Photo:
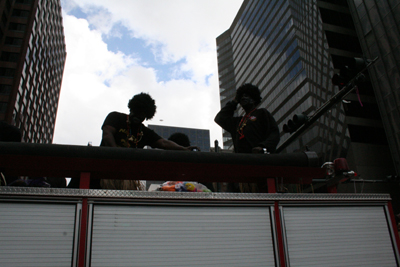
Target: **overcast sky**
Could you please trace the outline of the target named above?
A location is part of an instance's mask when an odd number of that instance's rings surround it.
[[[53,143],[61,144],[86,145],[90,141],[96,146],[100,144],[102,123],[109,112],[114,111],[129,113],[127,103],[132,96],[141,92],[149,93],[156,101],[157,113],[153,119],[143,123],[170,126],[203,129],[209,129],[211,145],[217,140],[222,143],[222,129],[212,121],[220,108],[216,45],[216,38],[229,28],[243,0],[71,0],[62,0],[63,18],[67,55],[59,104]]]

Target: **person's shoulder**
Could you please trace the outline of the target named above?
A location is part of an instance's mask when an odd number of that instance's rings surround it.
[[[115,111],[113,111],[109,113],[108,116],[112,115],[113,116],[127,116],[127,114]]]
[[[111,112],[107,115],[108,120],[109,119],[111,118],[116,119],[124,119],[124,121],[127,116],[127,114],[115,111]]]
[[[270,112],[265,108],[258,108],[257,110],[257,114],[262,115],[267,117],[272,116]]]
[[[271,113],[265,108],[258,108],[257,111],[260,112],[267,113]]]
[[[265,108],[257,108],[256,112],[257,111],[259,113],[265,113],[269,111]]]
[[[141,126],[142,130],[148,132],[154,132],[154,133],[156,132],[152,129],[148,127],[142,123]]]
[[[154,142],[158,141],[160,139],[164,139],[159,135],[154,131],[154,130],[147,127],[143,124],[142,125],[142,130],[145,138],[150,146],[154,145]]]
[[[104,121],[103,126],[106,125],[110,125],[114,127],[116,127],[122,123],[125,123],[127,119],[127,114],[122,113],[114,111],[108,114]]]

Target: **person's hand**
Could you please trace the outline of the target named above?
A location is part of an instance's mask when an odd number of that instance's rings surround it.
[[[252,153],[258,154],[262,154],[266,153],[266,150],[265,152],[263,147],[255,147],[253,148],[252,149]]]
[[[184,148],[186,149],[184,150],[191,151],[200,151],[200,148],[196,146],[189,146]]]

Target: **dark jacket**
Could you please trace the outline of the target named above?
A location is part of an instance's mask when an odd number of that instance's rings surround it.
[[[230,100],[215,117],[215,122],[231,134],[233,141],[235,153],[252,153],[252,148],[257,147],[261,147],[266,148],[268,152],[272,153],[276,151],[276,147],[280,140],[279,128],[276,122],[270,113],[264,108],[256,109],[252,111],[243,129],[243,138],[240,138],[239,129],[240,123],[243,117],[235,117],[233,116],[237,106],[236,102]]]

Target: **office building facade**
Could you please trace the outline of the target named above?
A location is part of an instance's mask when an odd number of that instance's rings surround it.
[[[150,125],[149,123],[148,128],[149,128],[153,130],[159,135],[165,139],[167,139],[174,133],[182,133],[187,135],[189,139],[192,146],[198,146],[202,152],[210,152],[210,134],[209,130],[199,129],[188,128],[178,127],[167,126],[155,125]]]
[[[236,88],[245,83],[251,83],[260,87],[262,98],[261,107],[268,109],[274,117],[281,129],[293,115],[302,113],[311,116],[340,89],[332,84],[331,77],[354,58],[366,56],[358,41],[357,30],[346,0],[334,1],[294,1],[290,0],[270,1],[255,1],[245,0],[242,5],[230,28],[217,38],[217,48],[220,85],[221,107],[234,97]],[[360,84],[358,89],[336,104],[289,145],[284,143],[291,135],[281,131],[281,144],[286,144],[282,152],[303,151],[309,149],[318,153],[321,163],[341,157],[349,157],[353,168],[361,172],[382,175],[381,171],[385,170],[387,175],[393,173],[393,164],[375,96],[375,91],[368,80]],[[380,154],[379,163],[375,162],[371,165],[367,160],[359,160],[369,152],[372,156]],[[224,133],[224,149],[232,145],[228,133]],[[237,114],[244,113],[239,108]]]
[[[59,0],[6,0],[0,2],[0,12],[1,16],[0,29],[0,120],[16,126],[21,130],[23,142],[52,143],[60,91],[66,56],[66,50],[62,17],[61,5]]]
[[[299,7],[296,1],[284,1],[245,1],[229,30],[217,38],[220,84],[224,86],[226,74],[228,78],[229,88],[221,87],[221,105],[224,106],[226,102],[233,98],[237,87],[245,83],[251,83],[258,86],[261,90],[262,102],[260,106],[269,110],[281,128],[292,115],[302,113],[311,114],[333,94],[333,87],[329,79],[335,71],[329,55],[329,49],[322,30],[322,20],[315,14],[306,14],[306,12],[319,12],[312,8],[312,2],[304,2]],[[327,158],[330,152],[340,156],[343,150],[347,148],[348,133],[339,131],[344,122],[344,113],[342,107],[338,106],[332,110],[331,115],[324,116],[293,143],[285,149],[290,152],[303,149],[306,144],[312,151],[318,151],[321,157]],[[223,59],[225,55],[221,48],[219,43],[229,43],[232,56],[226,64]],[[337,148],[334,153],[330,148],[334,139],[341,139],[343,145]],[[281,142],[287,138],[288,134],[281,134]],[[336,118],[332,121],[328,119],[332,116]],[[234,80],[232,77],[231,68],[234,72]],[[227,136],[223,136],[225,141]]]
[[[389,150],[378,154],[381,158],[386,153],[391,155],[398,177],[400,174],[400,2],[395,0],[357,1],[348,1],[349,10],[352,16],[357,34],[364,56],[368,58],[378,58],[375,64],[369,69],[370,78],[375,96],[375,100],[379,109],[380,115],[379,119],[384,130],[384,137],[376,137],[382,139],[386,137]]]

